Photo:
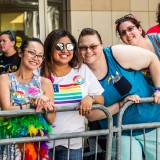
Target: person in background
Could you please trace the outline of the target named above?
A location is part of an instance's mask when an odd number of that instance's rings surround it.
[[[16,117],[9,117],[5,119],[0,119],[0,124],[6,123],[6,125],[1,125],[0,128],[1,132],[0,135],[0,139],[4,139],[9,135],[12,137],[17,137],[36,136],[45,135],[50,132],[52,128],[50,124],[54,122],[55,118],[54,94],[54,90],[52,88],[52,84],[49,79],[34,74],[33,71],[39,67],[44,59],[44,48],[42,43],[39,39],[35,38],[28,38],[24,40],[18,52],[19,57],[21,58],[20,67],[16,72],[12,73],[8,73],[0,75],[0,105],[2,110],[22,110],[30,108],[34,109],[38,112],[43,109],[46,111],[45,116],[40,114],[30,115],[24,115]],[[7,147],[1,148],[1,152],[3,149],[3,158],[9,159],[11,158],[6,156],[10,155],[14,159],[21,159],[21,154],[20,150],[24,150],[23,147],[19,147],[19,145],[16,145],[16,150],[14,150],[14,145],[10,145],[10,154],[7,154]],[[30,143],[25,143],[25,160],[32,158],[38,159],[38,154],[37,156],[38,150],[35,149],[38,148],[38,144]],[[40,148],[40,155],[41,159],[48,157],[46,145],[42,141],[43,145]],[[52,114],[47,112],[52,111]],[[46,153],[43,155],[41,154]]]
[[[15,72],[19,67],[20,63],[20,56],[19,58],[18,53],[16,47],[16,41],[14,33],[10,30],[7,30],[0,33],[0,52],[1,50],[0,57],[0,74],[7,73]]]
[[[122,17],[115,21],[116,27],[116,33],[118,33],[121,39],[125,44],[129,45],[138,46],[143,48],[149,50],[157,55],[160,61],[160,34],[150,34],[146,35],[146,34],[142,27],[140,23],[132,14],[129,14]],[[143,72],[148,83],[153,85],[150,74],[148,69],[144,69]]]
[[[95,75],[101,84],[105,91],[103,92],[104,100],[104,106],[108,107],[108,108],[113,115],[113,122],[115,126],[116,124],[117,112],[114,110],[122,106],[124,100],[128,97],[128,100],[134,101],[135,103],[125,111],[122,122],[124,124],[135,124],[139,123],[160,122],[160,109],[159,111],[160,103],[160,64],[157,56],[148,50],[136,46],[124,45],[117,45],[109,47],[104,48],[103,45],[100,34],[95,30],[91,28],[84,28],[81,32],[79,36],[78,42],[79,52],[83,57],[84,61],[87,65],[92,71]],[[132,152],[137,153],[132,155],[132,160],[142,160],[142,154],[144,147],[143,130],[133,130],[132,135]],[[146,149],[144,153],[147,159],[156,159],[155,155],[156,145],[156,129],[146,130]],[[126,160],[130,159],[130,131],[122,131],[121,152],[121,159]],[[87,116],[88,119],[92,121],[96,120],[100,120],[99,122],[102,128],[106,128],[106,120],[101,120],[106,117],[103,112],[98,110],[92,110]],[[149,67],[152,77],[154,83],[154,87],[148,84],[145,80],[141,70],[141,69]],[[154,98],[154,103],[139,103],[140,98],[147,97],[151,97],[152,95]],[[113,136],[113,141],[112,156],[114,160],[116,156],[116,141]],[[158,147],[160,147],[160,138],[158,138]],[[114,107],[109,107],[110,105],[114,105]],[[158,132],[159,136],[160,136],[160,132]]]
[[[157,21],[156,21],[158,24],[148,29],[147,34],[154,33],[160,33],[160,2],[158,5],[158,9],[156,14],[157,18]]]
[[[54,123],[55,126],[54,131],[55,134],[66,133],[80,132],[85,130],[85,116],[90,113],[93,104],[97,103],[102,104],[104,103],[103,96],[101,95],[104,90],[103,89],[94,75],[86,65],[82,63],[82,56],[78,54],[77,45],[76,40],[71,33],[66,30],[58,29],[51,32],[47,37],[44,43],[45,52],[44,53],[45,58],[42,64],[41,69],[41,75],[47,77],[52,81],[55,93],[55,97],[54,101],[57,108],[61,106],[77,105],[77,111],[59,112],[56,115],[56,119]],[[70,140],[69,160],[82,160],[82,138],[74,138]],[[55,140],[55,160],[67,160],[68,150],[68,139],[63,139],[61,140]],[[51,151],[53,151],[53,145],[51,142],[50,145]]]

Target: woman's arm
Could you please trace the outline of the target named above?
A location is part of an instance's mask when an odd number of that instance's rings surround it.
[[[145,68],[147,68],[151,66],[157,66],[155,67],[159,68],[160,64],[157,56],[150,51],[143,48],[137,46],[125,45],[116,45],[112,47],[112,49],[113,55],[117,61],[122,67],[126,69],[141,70]],[[157,72],[160,72],[160,68],[159,71]]]
[[[127,69],[140,70],[145,68],[149,68],[150,73],[155,87],[157,91],[154,94],[154,102],[160,104],[160,66],[160,61],[159,61],[157,56],[150,51],[136,46],[124,45],[117,45],[112,47],[113,54],[116,59],[121,66]]]
[[[46,115],[46,119],[47,119],[49,123],[53,123],[55,119],[56,113],[55,113],[54,98],[54,93],[53,86],[50,80],[46,78],[42,77],[41,81],[42,87],[43,93],[44,91],[44,96],[48,97],[49,98],[49,102],[48,99],[43,108],[47,111],[54,111],[51,113],[47,113]]]
[[[137,95],[130,95],[126,97],[123,101],[119,102],[116,103],[112,105],[107,107],[107,108],[110,112],[112,115],[116,114],[123,105],[125,103],[128,101],[133,101],[135,103],[139,103],[140,101],[140,97]],[[86,115],[86,118],[90,121],[100,120],[103,119],[107,118],[104,112],[100,110],[96,109],[97,110],[91,110],[91,111],[90,113]]]
[[[0,105],[2,110],[20,110],[20,106],[11,106],[10,101],[10,89],[11,85],[10,87],[10,82],[8,74],[3,74],[1,75],[0,76]],[[26,106],[21,106],[24,107]]]
[[[87,96],[82,99],[78,108],[79,110],[79,114],[83,116],[85,116],[90,113],[91,109],[93,104],[104,104],[104,97],[102,95],[88,96],[90,95]]]

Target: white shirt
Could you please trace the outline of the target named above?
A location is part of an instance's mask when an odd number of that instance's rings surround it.
[[[93,73],[91,71],[84,63],[81,68],[79,70],[77,69],[72,69],[70,73],[63,77],[54,77],[54,85],[55,97],[54,101],[57,108],[60,106],[78,105],[82,98],[88,95],[100,95],[102,94],[104,90]],[[58,112],[57,111],[55,123],[54,121],[55,128],[53,128],[53,134],[66,133],[80,132],[85,130],[85,117],[80,115],[79,116],[79,111],[68,111],[66,112]],[[70,139],[70,149],[77,149],[82,147],[82,138],[72,138],[74,139]],[[68,141],[67,139],[63,139],[61,140],[56,140],[55,142],[55,146],[61,145],[64,146],[68,148]],[[53,143],[49,143],[49,148],[53,148]],[[76,79],[76,76],[80,77]],[[83,83],[81,84],[75,84],[77,83]]]

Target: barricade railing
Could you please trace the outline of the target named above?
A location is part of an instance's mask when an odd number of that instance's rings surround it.
[[[71,133],[59,134],[54,134],[47,136],[40,137],[42,136],[30,137],[11,138],[7,139],[0,139],[0,146],[2,145],[17,144],[31,142],[51,141],[53,141],[61,139],[67,139],[81,137],[99,136],[103,135],[107,136],[106,145],[106,149],[105,160],[110,160],[111,158],[112,143],[113,129],[113,123],[112,116],[106,107],[96,104],[98,105],[93,105],[93,109],[98,109],[102,111],[106,114],[107,120],[107,129],[101,130],[96,130],[80,132]],[[0,111],[0,117],[11,116],[29,115],[36,114],[44,114],[44,111],[41,111],[37,113],[34,109],[27,109],[25,110],[20,110],[4,111]],[[73,111],[75,111],[77,107],[78,106],[61,106],[63,107],[58,107],[56,110],[56,112]],[[96,151],[95,155],[95,159],[97,159],[97,144],[96,142],[95,151]],[[68,160],[69,160],[69,154],[68,156]],[[82,155],[83,157],[83,152]],[[54,155],[53,158],[54,160]],[[54,130],[53,131],[54,133]]]
[[[137,129],[143,129],[144,135],[144,153],[146,149],[145,138],[145,129],[154,128],[156,128],[156,149],[155,152],[156,156],[156,160],[158,160],[158,142],[157,144],[158,136],[158,130],[157,128],[160,127],[160,122],[145,123],[137,124],[132,124],[122,125],[122,123],[123,115],[124,115],[127,108],[131,106],[134,102],[133,101],[129,101],[125,103],[121,108],[117,116],[117,126],[116,128],[117,130],[113,132],[116,132],[116,159],[119,160],[121,159],[121,143],[122,131],[125,130],[131,130],[130,143],[130,160],[132,160],[132,130]],[[140,104],[141,103],[146,103],[151,102],[149,103],[153,102],[154,98],[152,97],[148,97],[144,98],[141,98]]]

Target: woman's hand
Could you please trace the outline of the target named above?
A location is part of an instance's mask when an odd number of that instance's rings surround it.
[[[92,108],[93,103],[93,99],[89,96],[87,96],[83,98],[80,103],[79,107],[77,109],[79,110],[79,114],[83,116],[84,116],[90,113],[90,112]]]
[[[56,110],[56,108],[53,102],[47,101],[49,102],[46,102],[44,106],[43,105],[43,109],[47,112],[46,113],[50,111],[55,112]]]
[[[138,95],[131,95],[127,96],[124,100],[120,102],[121,106],[126,102],[129,101],[133,101],[135,103],[139,103],[141,99]]]
[[[160,91],[156,91],[153,95],[154,99],[154,103],[160,104]]]
[[[50,100],[46,95],[42,95],[38,97],[37,97],[34,103],[34,104],[36,107],[36,112],[37,112],[43,109],[46,103],[51,101]]]

